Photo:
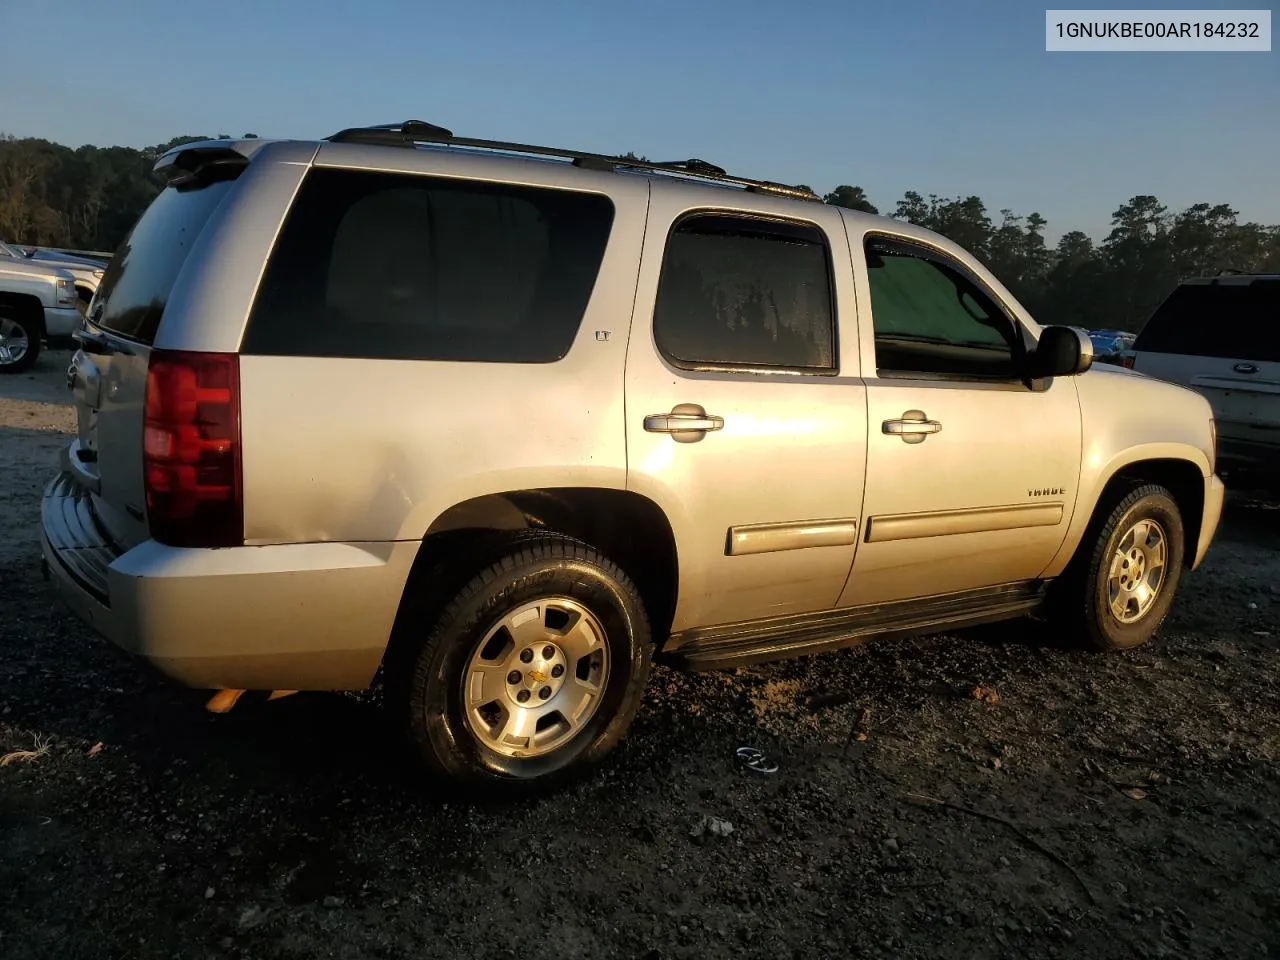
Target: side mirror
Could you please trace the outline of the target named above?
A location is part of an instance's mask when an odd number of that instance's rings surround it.
[[[1043,328],[1036,349],[1028,358],[1031,378],[1037,378],[1078,375],[1088,370],[1093,365],[1094,355],[1092,341],[1086,332],[1076,327],[1062,326],[1048,326]]]

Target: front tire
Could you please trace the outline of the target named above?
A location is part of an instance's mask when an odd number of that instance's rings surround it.
[[[0,375],[21,373],[31,368],[38,358],[41,348],[40,331],[31,324],[8,312],[0,312]]]
[[[1056,586],[1056,618],[1073,634],[1088,639],[1092,646],[1105,651],[1134,649],[1146,643],[1164,620],[1179,586],[1183,566],[1185,533],[1180,511],[1171,493],[1162,486],[1151,484],[1136,488],[1116,504],[1099,523],[1092,524],[1075,560]]]
[[[597,763],[619,742],[637,712],[647,680],[651,658],[649,626],[641,598],[627,575],[588,544],[554,534],[541,534],[505,542],[488,555],[493,558],[447,602],[433,602],[426,593],[410,604],[398,627],[398,656],[388,666],[388,704],[421,766],[434,777],[489,794],[523,792],[561,782]]]

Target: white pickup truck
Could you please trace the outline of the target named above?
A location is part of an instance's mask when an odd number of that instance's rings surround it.
[[[46,268],[59,268],[67,271],[73,276],[81,304],[86,308],[105,274],[108,258],[84,256],[45,248],[20,246],[0,239],[0,264],[6,262],[31,262]]]
[[[33,260],[0,257],[0,375],[16,373],[29,369],[36,361],[43,342],[69,339],[81,323],[80,297],[76,289],[76,280],[71,272],[54,264]]]

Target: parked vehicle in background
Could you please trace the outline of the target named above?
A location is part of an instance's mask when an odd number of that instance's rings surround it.
[[[16,373],[28,369],[36,362],[43,342],[68,342],[82,321],[81,301],[76,289],[76,279],[71,273],[54,265],[30,260],[0,256],[0,374]]]
[[[106,267],[106,261],[37,248],[25,248],[0,240],[0,264],[6,260],[33,263],[38,265],[66,270],[75,280],[77,296],[83,313],[86,310],[104,275]]]
[[[140,219],[107,272],[68,374],[80,426],[43,501],[43,556],[65,599],[86,622],[187,685],[219,689],[210,705],[226,710],[244,690],[360,689],[382,678],[387,706],[419,763],[434,774],[493,794],[553,781],[599,760],[620,740],[639,707],[653,657],[682,668],[710,669],[814,653],[880,635],[930,632],[1050,610],[1052,626],[1106,651],[1142,645],[1163,621],[1184,571],[1200,564],[1217,528],[1224,489],[1215,472],[1210,405],[1194,392],[1093,362],[1084,330],[1039,326],[995,277],[961,247],[921,227],[823,203],[808,190],[731,176],[702,160],[669,164],[466,138],[414,121],[394,128],[352,128],[321,142],[226,140],[178,146],[156,164],[169,183]]]
[[[1089,335],[1093,345],[1096,360],[1100,362],[1115,363],[1123,363],[1122,359],[1134,342],[1135,334],[1129,332],[1116,330],[1092,330]]]
[[[1186,280],[1160,305],[1140,331],[1131,352],[1133,370],[1195,389],[1210,401],[1217,427],[1217,452],[1225,470],[1256,472],[1273,478],[1280,473],[1280,275],[1230,275]]]

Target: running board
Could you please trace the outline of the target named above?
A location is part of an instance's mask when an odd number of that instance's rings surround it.
[[[688,670],[712,670],[801,656],[845,647],[875,638],[931,633],[1011,619],[1037,610],[1045,600],[1045,581],[1026,582],[932,597],[760,620],[674,633],[659,656],[663,662]]]

